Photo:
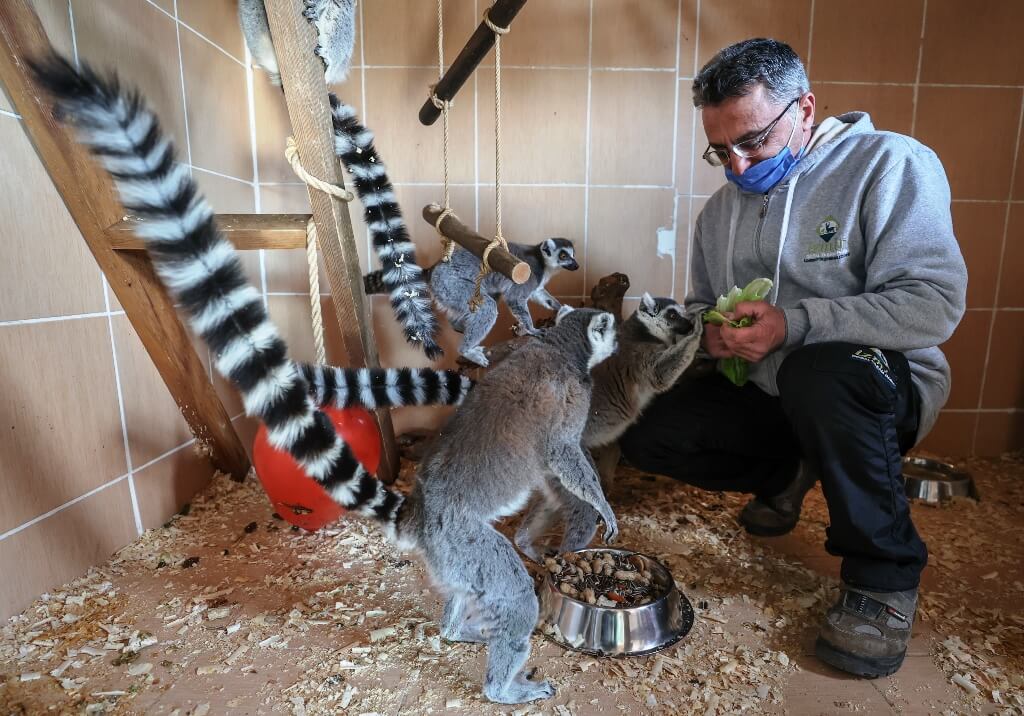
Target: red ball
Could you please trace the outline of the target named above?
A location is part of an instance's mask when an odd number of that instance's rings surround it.
[[[253,449],[253,463],[260,481],[276,512],[286,521],[310,531],[318,529],[336,520],[344,513],[344,509],[335,502],[323,488],[307,475],[290,454],[269,445],[267,427],[261,423],[255,438]],[[337,409],[328,407],[323,409],[334,425],[337,432],[348,445],[356,458],[369,473],[374,474],[378,469],[381,453],[381,437],[375,421],[368,411],[362,408]]]

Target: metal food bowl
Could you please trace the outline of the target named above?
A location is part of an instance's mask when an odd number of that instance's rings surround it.
[[[542,624],[546,624],[545,636],[561,646],[595,656],[641,656],[662,650],[674,644],[689,632],[694,622],[694,612],[690,603],[678,589],[668,569],[655,559],[635,552],[611,549],[586,549],[574,553],[580,555],[607,553],[629,557],[638,556],[657,581],[668,586],[666,593],[648,604],[625,608],[601,607],[567,596],[558,590],[551,574],[547,573],[540,590],[540,615]]]
[[[916,457],[904,457],[903,462],[903,473],[905,480],[905,488],[908,498],[917,499],[930,504],[939,504],[954,497],[978,497],[970,475],[950,464],[926,458]]]

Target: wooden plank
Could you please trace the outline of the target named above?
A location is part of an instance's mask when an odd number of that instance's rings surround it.
[[[111,249],[105,229],[119,221],[124,212],[108,174],[95,163],[85,148],[73,140],[69,131],[54,120],[48,97],[34,83],[23,59],[44,56],[52,50],[37,16],[27,0],[1,0],[0,5],[0,79],[42,161],[90,249],[200,445],[217,468],[241,481],[249,471],[249,460],[185,328],[180,321],[170,299],[159,282],[146,254],[132,253],[119,254]]]
[[[238,250],[279,249],[304,249],[306,245],[306,227],[311,214],[218,214],[216,218],[219,226]],[[144,250],[144,244],[134,233],[140,220],[135,217],[129,216],[107,229],[107,235],[111,247],[117,250]]]
[[[494,33],[485,23],[481,22],[462,50],[437,84],[434,91],[436,96],[443,101],[452,100],[477,67],[494,45]],[[510,27],[512,21],[525,4],[527,0],[496,0],[489,10],[489,18],[498,27]],[[440,117],[441,111],[429,97],[419,111],[419,121],[425,125],[431,125]]]
[[[443,234],[482,260],[485,250],[491,241],[471,230],[454,216],[448,215],[441,223],[440,229]],[[499,246],[492,250],[488,257],[488,263],[491,269],[504,275],[517,284],[523,284],[529,280],[532,272],[530,266]],[[422,211],[423,217],[431,226],[435,226],[438,218],[443,213],[443,208],[436,204],[428,204]]]
[[[308,173],[330,183],[344,186],[344,175],[335,153],[333,129],[322,61],[314,53],[317,41],[315,28],[302,16],[304,0],[265,0],[266,7],[292,128],[301,163]],[[328,277],[335,311],[349,366],[380,366],[367,303],[364,299],[362,276],[348,205],[312,188],[307,189]],[[375,414],[383,439],[383,448],[378,476],[385,482],[392,482],[398,475],[399,459],[390,412],[382,409]]]

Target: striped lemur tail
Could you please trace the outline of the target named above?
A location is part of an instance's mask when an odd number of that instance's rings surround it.
[[[387,294],[392,291],[387,284],[384,277],[385,272],[382,268],[367,273],[363,275],[363,279],[364,295],[370,295]],[[433,267],[423,267],[421,275],[425,283],[429,282],[431,271]],[[429,297],[429,288],[427,288],[428,294]]]
[[[237,252],[216,226],[212,209],[199,193],[186,165],[175,162],[175,148],[159,127],[158,120],[135,91],[123,91],[115,78],[102,78],[86,67],[77,70],[63,58],[54,56],[32,66],[39,81],[55,97],[57,117],[74,126],[78,138],[111,174],[125,208],[142,219],[135,232],[143,239],[161,281],[188,315],[192,327],[216,355],[216,369],[241,390],[246,412],[266,423],[271,444],[288,452],[343,508],[379,520],[392,529],[403,498],[366,472],[318,405],[381,407],[410,404],[458,404],[470,386],[456,372],[425,369],[346,369],[323,366],[299,366],[288,359],[286,345],[269,319],[260,293],[245,280]]]
[[[436,341],[437,321],[432,310],[431,296],[426,280],[427,275],[415,261],[415,249],[395,197],[393,187],[373,144],[373,134],[358,121],[355,110],[331,93],[329,97],[331,103],[336,153],[353,177],[353,184],[364,207],[364,214],[382,269],[369,274],[375,277],[373,291],[366,290],[367,295],[374,293],[389,293],[393,311],[403,327],[407,342],[421,344],[427,356],[433,360],[443,354]]]

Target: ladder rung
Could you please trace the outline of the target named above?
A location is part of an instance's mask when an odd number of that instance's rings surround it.
[[[304,248],[306,244],[306,227],[311,214],[217,214],[217,224],[238,250],[275,249],[289,249]],[[114,250],[144,250],[144,244],[135,234],[135,228],[142,220],[130,216],[105,230],[111,246]]]

